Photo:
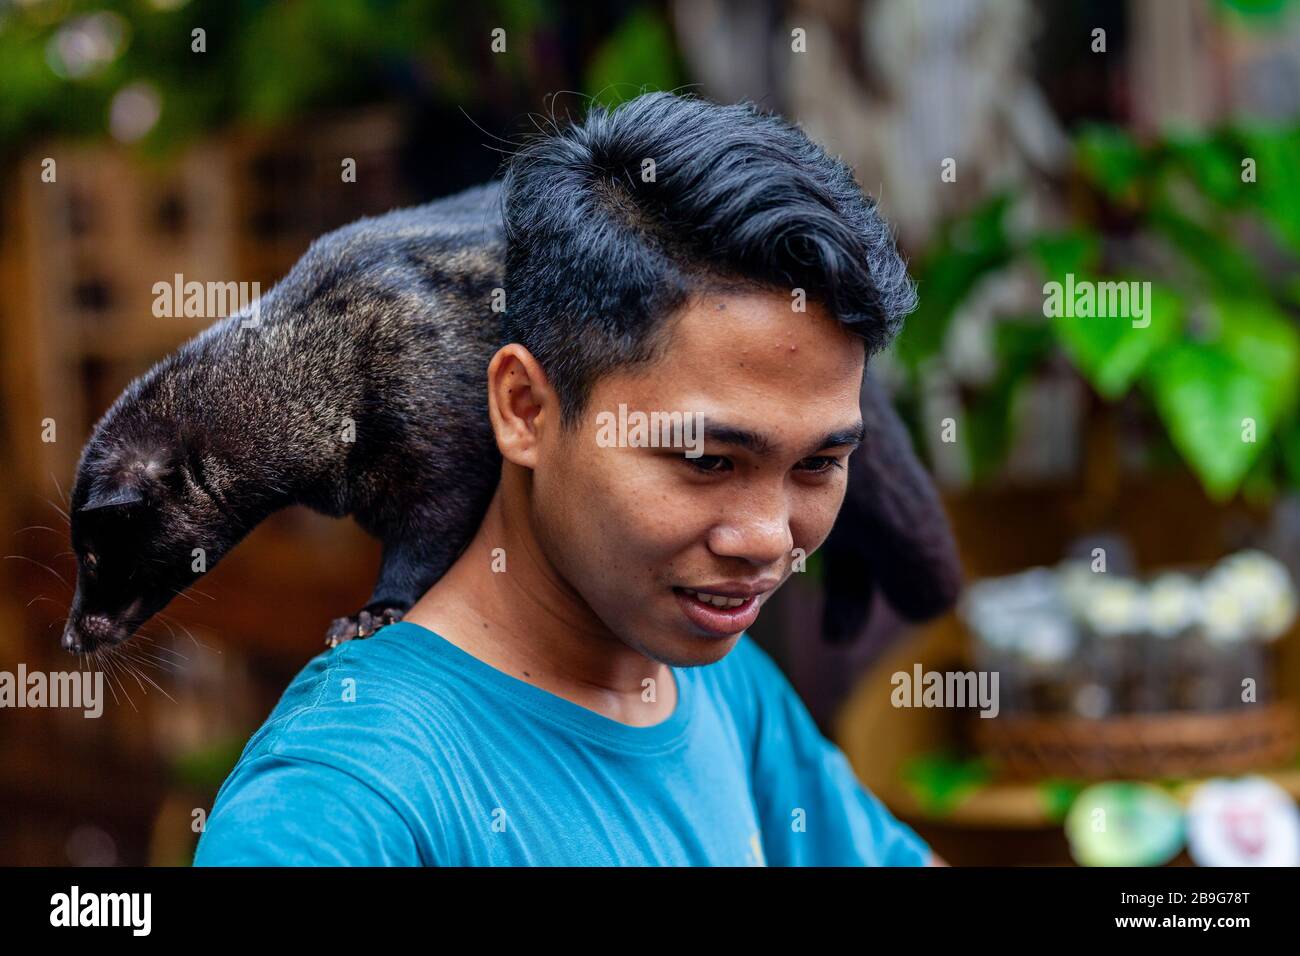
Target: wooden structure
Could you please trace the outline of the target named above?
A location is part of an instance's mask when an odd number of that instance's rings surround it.
[[[258,282],[266,291],[322,232],[412,202],[399,177],[402,117],[388,111],[370,111],[268,132],[238,131],[197,144],[161,162],[106,145],[44,143],[19,161],[0,202],[0,441],[0,534],[8,560],[0,561],[0,669],[74,670],[80,665],[56,646],[75,576],[64,517],[78,456],[96,421],[129,382],[203,328],[211,319],[155,318],[153,285],[181,274],[187,281]],[[118,670],[108,682],[105,715],[96,721],[60,711],[14,711],[0,724],[0,864],[84,862],[86,845],[108,847],[109,862],[142,863],[149,859],[156,811],[185,762],[247,739],[297,671],[318,651],[328,621],[365,603],[378,568],[379,546],[352,524],[292,508],[270,518],[193,590],[145,627],[136,665],[161,686],[157,689]],[[42,182],[43,159],[54,158],[55,181]],[[355,182],[342,177],[345,158],[356,161]],[[141,663],[148,651],[166,675]]]

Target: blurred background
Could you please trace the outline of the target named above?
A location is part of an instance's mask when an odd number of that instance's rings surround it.
[[[129,382],[211,321],[153,317],[153,284],[162,279],[274,283],[324,230],[485,181],[538,114],[579,117],[589,96],[610,104],[648,89],[685,89],[724,103],[748,98],[783,113],[852,165],[895,229],[919,285],[921,305],[892,349],[874,361],[942,491],[971,584],[958,610],[925,626],[903,624],[879,598],[867,630],[847,649],[822,642],[817,563],[789,583],[754,629],[867,784],[953,864],[1292,864],[1300,857],[1295,578],[1300,569],[1300,434],[1296,403],[1300,348],[1300,2],[1296,0],[944,0],[779,0],[579,3],[386,0],[0,0],[0,539],[0,671],[74,669],[57,644],[75,573],[63,515],[79,452],[97,419]],[[147,628],[134,673],[111,673],[101,719],[64,709],[0,710],[0,864],[189,864],[196,819],[293,675],[319,650],[326,623],[368,599],[380,548],[353,525],[296,508],[277,514]],[[1150,324],[1044,315],[1045,282],[1150,282]],[[1000,715],[988,721],[970,707],[904,706],[897,676],[979,669],[1000,674]]]

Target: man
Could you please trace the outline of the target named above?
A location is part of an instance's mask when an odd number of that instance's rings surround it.
[[[912,288],[886,228],[845,168],[786,122],[756,110],[655,93],[540,138],[513,157],[505,181],[507,342],[488,367],[489,414],[504,461],[500,483],[478,533],[457,562],[398,623],[320,655],[296,678],[221,790],[196,855],[196,864],[579,865],[916,865],[935,861],[926,845],[859,784],[843,754],[821,735],[787,680],[745,632],[780,583],[826,539],[844,496],[848,459],[864,435],[858,400],[867,356],[889,340],[914,302]],[[634,424],[651,419],[678,427],[652,430]]]

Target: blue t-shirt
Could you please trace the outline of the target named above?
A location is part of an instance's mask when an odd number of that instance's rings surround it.
[[[860,785],[843,753],[822,735],[781,670],[747,634],[723,660],[707,666],[672,669],[680,693],[671,717],[651,727],[625,725],[500,671],[418,624],[402,621],[318,655],[295,678],[220,790],[195,854],[195,865],[924,865],[930,856],[928,846]]]

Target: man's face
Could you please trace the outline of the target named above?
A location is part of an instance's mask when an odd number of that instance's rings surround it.
[[[776,292],[702,297],[671,318],[664,360],[606,376],[597,382],[576,432],[545,431],[533,476],[535,530],[549,560],[619,640],[651,658],[677,667],[711,663],[726,655],[791,569],[798,554],[811,554],[828,535],[845,494],[848,458],[861,434],[859,395],[864,363],[864,345],[820,307],[810,303],[806,312],[793,312],[790,297]],[[622,404],[633,436],[637,413],[703,413],[703,438],[691,447],[609,447],[610,423],[619,419]]]

